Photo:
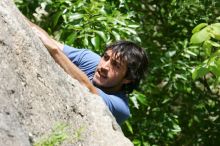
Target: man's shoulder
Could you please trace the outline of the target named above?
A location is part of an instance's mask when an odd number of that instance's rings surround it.
[[[100,56],[96,53],[88,49],[82,48],[76,48],[68,45],[64,45],[63,50],[63,51],[66,55],[74,53],[76,55],[82,54],[81,55],[83,54],[84,55],[89,55],[93,57],[100,58]]]
[[[128,100],[127,96],[123,92],[119,92],[111,93],[109,94],[104,92],[100,89],[98,89],[99,94],[102,98],[116,119],[119,124],[123,122],[125,120],[130,116],[130,112],[128,104]]]
[[[64,53],[71,61],[73,63],[81,70],[87,75],[90,80],[92,79],[96,68],[101,58],[98,54],[95,53],[90,50],[86,49],[80,49],[76,48],[66,45],[64,45],[63,51]]]
[[[98,54],[88,49],[81,48],[83,49],[76,48],[66,45],[64,45],[63,51],[66,56],[72,61],[74,61],[74,63],[78,62],[79,64],[80,62],[84,63],[86,62],[93,63],[97,64],[101,58]]]

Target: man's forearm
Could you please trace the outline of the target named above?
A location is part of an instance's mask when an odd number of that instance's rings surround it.
[[[87,87],[90,91],[91,92],[95,94],[98,94],[97,90],[92,84],[84,72],[82,72],[75,64],[74,65],[61,50],[54,48],[52,52],[50,52],[51,55],[58,64],[72,77],[76,79],[81,83]]]
[[[34,31],[35,31],[45,46],[48,50],[50,54],[56,62],[57,63],[72,77],[79,81],[79,82],[87,87],[90,91],[91,92],[95,94],[98,94],[96,89],[92,84],[84,72],[79,69],[76,65],[72,63],[66,55],[62,52],[63,50],[64,45],[51,38],[46,31],[45,31],[37,25],[33,23],[26,18],[25,18]]]

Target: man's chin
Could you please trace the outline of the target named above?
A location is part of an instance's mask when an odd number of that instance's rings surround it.
[[[105,82],[102,82],[98,80],[99,81],[95,80],[92,80],[93,85],[98,88],[101,89],[105,89],[110,87],[106,86],[107,85],[103,83]]]
[[[95,79],[92,80],[93,85],[99,88],[102,87],[102,83],[101,85],[100,81],[98,81]]]

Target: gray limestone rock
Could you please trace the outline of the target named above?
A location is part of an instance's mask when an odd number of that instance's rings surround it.
[[[67,125],[62,134],[68,137],[60,141],[62,145],[93,146],[129,146],[133,145],[123,134],[120,128],[100,97],[89,93],[87,89],[69,76],[55,62],[51,57],[39,39],[34,33],[24,19],[19,11],[11,0],[1,0],[0,3],[0,86],[0,145],[15,146],[26,146],[50,140],[54,133],[53,128],[57,125]]]

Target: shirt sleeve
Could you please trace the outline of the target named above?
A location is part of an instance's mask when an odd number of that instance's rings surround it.
[[[116,95],[111,95],[107,94],[101,90],[99,88],[98,91],[99,94],[102,98],[108,107],[111,112],[114,116],[115,117],[118,124],[122,124],[130,115],[130,111],[128,106],[128,102],[124,99]]]
[[[99,62],[101,57],[97,54],[87,49],[79,49],[75,48],[65,45],[64,46],[63,51],[66,56],[81,70],[87,75],[90,80],[92,80],[94,73]]]

